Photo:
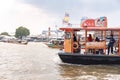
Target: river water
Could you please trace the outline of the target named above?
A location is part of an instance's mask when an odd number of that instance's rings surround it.
[[[116,65],[112,66],[114,65],[77,65],[68,64],[61,62],[61,61],[56,53],[60,50],[56,49],[48,48],[47,46],[42,43],[28,43],[28,45],[24,45],[7,43],[2,43],[1,41],[0,46],[0,80],[120,80],[120,66]]]

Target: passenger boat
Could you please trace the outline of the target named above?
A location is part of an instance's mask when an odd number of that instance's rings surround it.
[[[10,43],[18,44],[27,45],[28,43],[28,41],[26,40],[16,40],[12,39],[14,40],[9,40],[5,42]]]
[[[47,46],[51,48],[57,48],[62,49],[64,44],[64,40],[60,39],[61,40],[57,39],[52,39],[47,43],[46,44]]]
[[[107,19],[105,16],[103,21],[100,25],[96,25],[97,23],[96,19],[88,19],[83,22],[82,24],[81,22],[81,27],[77,28],[68,27],[62,28],[59,29],[62,30],[66,33],[63,34],[65,35],[64,38],[64,49],[58,52],[58,54],[62,62],[66,63],[77,64],[91,65],[95,65],[102,64],[109,65],[116,64],[114,65],[120,64],[120,45],[119,47],[120,43],[120,28],[108,28],[107,25]],[[108,55],[107,46],[106,47],[107,43],[107,36],[108,38],[111,34],[114,35],[115,40],[119,42],[118,43],[117,50],[114,49],[114,53]],[[94,40],[91,42],[88,41],[88,37],[87,35],[91,33],[92,32],[95,34],[92,36],[96,37],[96,36],[100,38],[100,41],[98,42],[94,41]],[[81,49],[81,44],[79,32],[83,32],[85,36],[85,48],[83,49]],[[75,35],[77,39],[75,41],[74,37]],[[94,50],[90,52],[89,50]],[[101,19],[100,17],[99,19]]]

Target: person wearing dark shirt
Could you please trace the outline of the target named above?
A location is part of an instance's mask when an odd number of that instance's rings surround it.
[[[76,36],[77,35],[73,34],[73,39],[75,43],[77,40]]]
[[[97,36],[95,40],[96,42],[100,42],[100,40]]]
[[[98,53],[103,54],[103,49],[99,49],[95,52]],[[100,40],[97,36],[95,40],[96,42],[100,42]]]
[[[115,38],[114,40],[113,36],[112,34],[110,38],[107,39],[110,39],[108,45],[108,56],[110,51],[111,50],[112,55],[113,53],[113,47],[115,42]]]

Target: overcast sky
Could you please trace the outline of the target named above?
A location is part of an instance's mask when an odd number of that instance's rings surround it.
[[[120,27],[120,0],[0,0],[0,33],[3,32],[5,32],[14,33],[17,27],[18,28],[20,26],[26,27],[26,28],[30,29],[31,34],[41,34],[42,30],[47,30],[49,26],[50,27],[53,29],[55,29],[55,25],[58,25],[56,26],[61,27],[62,25],[62,20],[64,16],[65,12],[69,13],[70,17],[70,22],[74,24],[79,24],[82,17],[87,16],[85,17],[93,18],[97,18],[102,16],[106,16],[108,19],[108,26],[111,27]]]

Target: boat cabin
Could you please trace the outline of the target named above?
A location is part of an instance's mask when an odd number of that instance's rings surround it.
[[[114,35],[113,36],[115,40],[116,45],[113,46],[117,48],[116,53],[120,55],[120,45],[119,47],[120,43],[120,28],[114,28],[98,27],[86,27],[84,28],[59,28],[64,31],[65,31],[64,47],[64,51],[68,53],[73,53],[71,54],[78,53],[82,53],[81,50],[82,50],[84,54],[88,54],[90,53],[95,54],[99,54],[97,53],[98,49],[100,51],[101,49],[101,54],[105,54],[106,56],[107,52],[107,47],[109,40],[110,39],[106,39],[110,37],[110,35]],[[80,41],[81,39],[81,35],[77,32],[81,32],[84,33],[85,37],[85,39],[84,43]],[[92,37],[93,37],[91,42],[90,40],[89,42],[88,34],[89,36],[91,32],[93,34]],[[99,41],[95,41],[96,36],[98,39],[99,37]],[[82,45],[84,45],[84,50],[82,47],[81,49]],[[94,51],[89,52],[90,49]]]

